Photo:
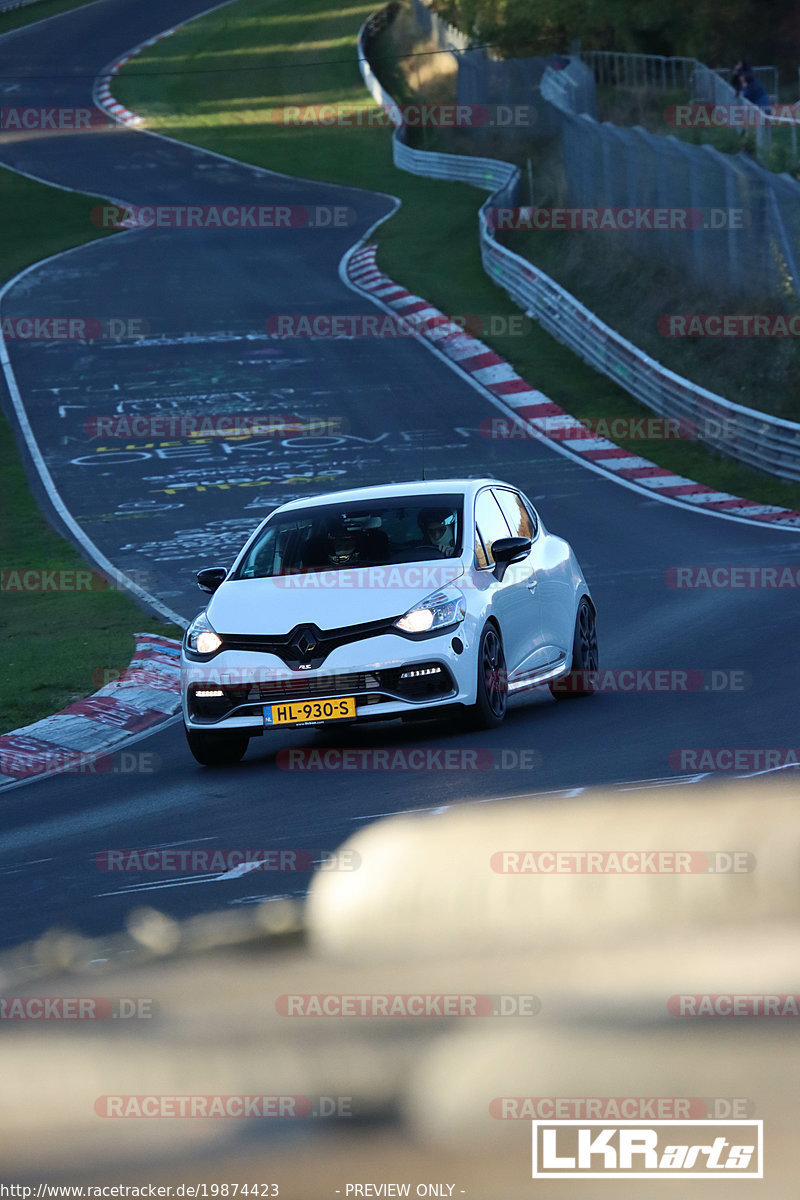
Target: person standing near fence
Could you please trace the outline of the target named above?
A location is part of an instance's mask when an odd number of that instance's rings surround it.
[[[752,72],[752,68],[746,60],[742,58],[734,65],[732,72],[732,84],[738,98],[741,94],[742,90],[741,76]]]
[[[760,108],[767,114],[771,113],[769,97],[764,87],[755,77],[751,70],[740,73],[741,94],[744,99]]]
[[[756,79],[753,69],[745,59],[740,59],[734,66],[732,74],[733,85],[737,98],[742,98],[760,108],[768,115],[771,111],[769,97],[763,85]]]

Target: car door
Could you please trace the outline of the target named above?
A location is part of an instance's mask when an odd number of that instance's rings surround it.
[[[538,606],[534,591],[528,588],[530,573],[526,566],[527,560],[508,566],[501,581],[493,581],[494,592],[492,606],[500,624],[508,673],[514,673],[533,651],[540,625],[537,615]],[[477,495],[475,511],[479,569],[491,572],[495,568],[492,547],[496,540],[517,535],[517,529],[510,526],[492,489],[486,487]]]
[[[532,543],[531,551],[522,561],[510,565],[509,571],[514,573],[514,581],[518,588],[519,598],[515,608],[515,614],[519,622],[520,657],[518,667],[520,672],[533,670],[546,664],[550,657],[545,650],[544,626],[540,585],[539,563],[543,541],[535,514],[516,490],[495,485],[493,493],[505,517],[512,536],[529,537]]]
[[[574,602],[566,568],[569,548],[563,540],[548,535],[540,526],[534,509],[524,496],[512,489],[495,487],[494,491],[507,519],[519,536],[529,536],[532,540],[532,550],[525,562],[517,565],[529,572],[527,586],[537,599],[537,622],[536,643],[529,657],[523,664],[524,671],[538,669],[560,662],[571,647],[574,618]]]

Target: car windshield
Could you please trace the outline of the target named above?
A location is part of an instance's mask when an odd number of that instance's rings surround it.
[[[462,552],[463,498],[458,493],[365,500],[349,503],[310,506],[278,514],[270,520],[249,548],[234,578],[266,578],[300,572],[341,570],[458,557]]]

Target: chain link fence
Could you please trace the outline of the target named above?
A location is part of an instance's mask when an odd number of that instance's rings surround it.
[[[679,269],[697,283],[746,302],[767,296],[790,298],[800,294],[800,185],[787,176],[778,176],[757,164],[747,154],[726,155],[709,146],[692,146],[670,135],[661,137],[636,126],[631,129],[595,122],[590,116],[561,111],[561,141],[567,193],[570,205],[590,208],[603,207],[666,211],[670,228],[628,230],[625,246],[638,256]]]
[[[558,83],[561,74],[548,69],[542,77],[542,93],[559,111],[564,169],[569,203],[579,206],[669,210],[675,228],[626,232],[626,246],[641,257],[678,268],[705,287],[712,281],[718,291],[744,299],[768,296],[788,299],[800,295],[800,185],[787,175],[779,175],[764,168],[745,153],[723,155],[710,145],[694,146],[675,137],[652,134],[638,126],[631,128],[596,122],[591,113],[577,106],[587,89],[566,89]],[[678,60],[672,76],[665,66],[667,61],[641,55],[637,78],[685,79],[700,102],[731,105],[737,102],[733,88],[715,72],[691,60]],[[603,71],[621,66],[605,57],[599,59]],[[769,125],[757,123],[756,133],[769,133]]]
[[[466,182],[491,192],[478,213],[482,263],[487,274],[552,335],[658,415],[695,422],[702,441],[728,457],[787,480],[800,480],[800,425],[727,400],[673,373],[616,333],[542,271],[498,242],[490,210],[520,205],[521,180],[519,167],[496,159],[431,152],[409,146],[401,115],[394,115],[393,160],[399,168],[420,176]],[[795,210],[792,245],[783,221],[799,188],[790,180],[781,180],[741,157],[730,161],[707,147],[696,148],[634,130],[601,126],[589,116],[566,113],[549,104],[551,111],[561,115],[565,140],[574,139],[570,157],[576,166],[571,183],[578,193],[582,187],[596,207],[598,177],[608,196],[615,196],[615,187],[624,188],[624,204],[630,204],[637,169],[650,188],[639,187],[645,203],[666,199],[673,203],[670,171],[662,150],[671,141],[683,152],[721,160],[709,175],[716,188],[701,189],[690,167],[691,157],[676,159],[686,175],[686,187],[692,202],[728,205],[736,195],[729,170],[736,171],[757,218],[751,230],[772,219],[775,236],[786,234],[775,253],[789,255],[798,241],[800,214]],[[374,74],[367,55],[371,41],[390,21],[397,6],[390,5],[366,21],[358,36],[359,64],[366,89],[388,113],[399,113],[394,101]],[[691,269],[692,247],[703,247],[702,237],[711,232],[727,243],[731,269],[739,282],[747,283],[747,270],[757,268],[757,259],[747,256],[737,265],[731,230],[696,230],[681,243],[687,270]],[[684,231],[641,230],[633,235],[650,248],[664,238]],[[596,132],[606,130],[609,148],[615,139],[620,160],[615,163]],[[634,146],[650,165],[638,169]],[[665,253],[672,253],[673,244],[660,241]],[[778,196],[779,185],[787,190]]]
[[[539,89],[543,73],[554,61],[552,57],[534,56],[503,61],[490,59],[485,49],[479,48],[458,56],[458,102],[464,104],[533,104]]]
[[[611,86],[662,92],[685,91],[710,102],[723,103],[733,91],[730,82],[731,71],[725,67],[711,70],[694,58],[626,53],[614,51],[582,51],[578,57],[590,67],[599,86]],[[756,78],[764,87],[771,99],[776,100],[778,92],[778,71],[774,66],[759,66],[751,68]],[[719,91],[715,91],[716,83],[710,76],[716,76],[722,85]]]
[[[419,30],[452,52],[458,64],[457,103],[502,107],[507,115],[521,105],[529,115],[530,138],[557,137],[561,148],[567,202],[571,207],[666,210],[671,228],[629,230],[625,235],[625,248],[647,262],[675,267],[695,282],[748,303],[791,300],[800,294],[800,183],[760,166],[747,153],[723,154],[710,145],[697,146],[675,137],[597,121],[596,85],[685,92],[695,103],[742,107],[759,118],[751,123],[760,155],[769,148],[773,126],[756,107],[738,98],[727,77],[692,58],[591,51],[567,58],[558,56],[495,60],[481,47],[470,49],[468,39],[432,12],[421,0],[411,0]],[[496,123],[473,129],[474,141],[497,153],[498,137],[507,154],[524,163],[524,130],[498,129]],[[764,65],[753,70],[769,91],[777,89],[777,69]],[[790,121],[792,143],[796,152],[797,126]]]
[[[590,67],[598,85],[666,92],[685,91],[694,103],[714,106],[742,108],[749,119],[744,124],[755,133],[757,159],[765,160],[773,143],[772,133],[775,128],[785,129],[788,134],[791,163],[798,162],[798,118],[794,115],[767,113],[737,95],[730,81],[732,72],[725,68],[711,69],[693,58],[630,54],[607,51],[587,51],[580,54],[581,60]],[[756,79],[764,88],[772,105],[776,105],[779,98],[778,70],[773,66],[759,66],[750,68]],[[595,113],[591,108],[571,104],[572,111]]]
[[[785,129],[788,135],[791,163],[798,162],[798,117],[794,115],[767,113],[737,95],[731,81],[731,71],[726,68],[711,69],[693,58],[631,54],[608,51],[587,51],[580,54],[581,60],[590,67],[598,85],[663,92],[685,91],[694,103],[725,107],[742,107],[750,118],[745,125],[755,133],[756,156],[762,160],[766,158],[773,143],[773,132],[776,128]],[[779,97],[779,81],[777,68],[773,66],[757,66],[750,69],[756,79],[763,87],[772,106],[777,105]],[[572,111],[596,113],[590,108],[571,104]]]
[[[608,51],[584,51],[579,54],[581,59],[592,71],[598,85],[665,91],[688,90],[696,60],[689,58],[631,54]]]

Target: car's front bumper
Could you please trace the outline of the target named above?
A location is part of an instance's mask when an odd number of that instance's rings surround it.
[[[463,624],[417,641],[389,633],[335,649],[317,670],[291,670],[274,654],[225,649],[207,662],[192,660],[183,652],[181,664],[183,717],[188,729],[207,731],[245,729],[254,734],[273,729],[336,723],[331,721],[304,721],[289,725],[265,725],[264,705],[316,699],[327,700],[348,696],[356,697],[356,721],[394,718],[436,707],[475,703],[477,679],[473,649],[467,642]],[[223,692],[223,696],[198,696],[198,692]],[[410,676],[413,671],[429,671],[438,666],[438,672]]]

